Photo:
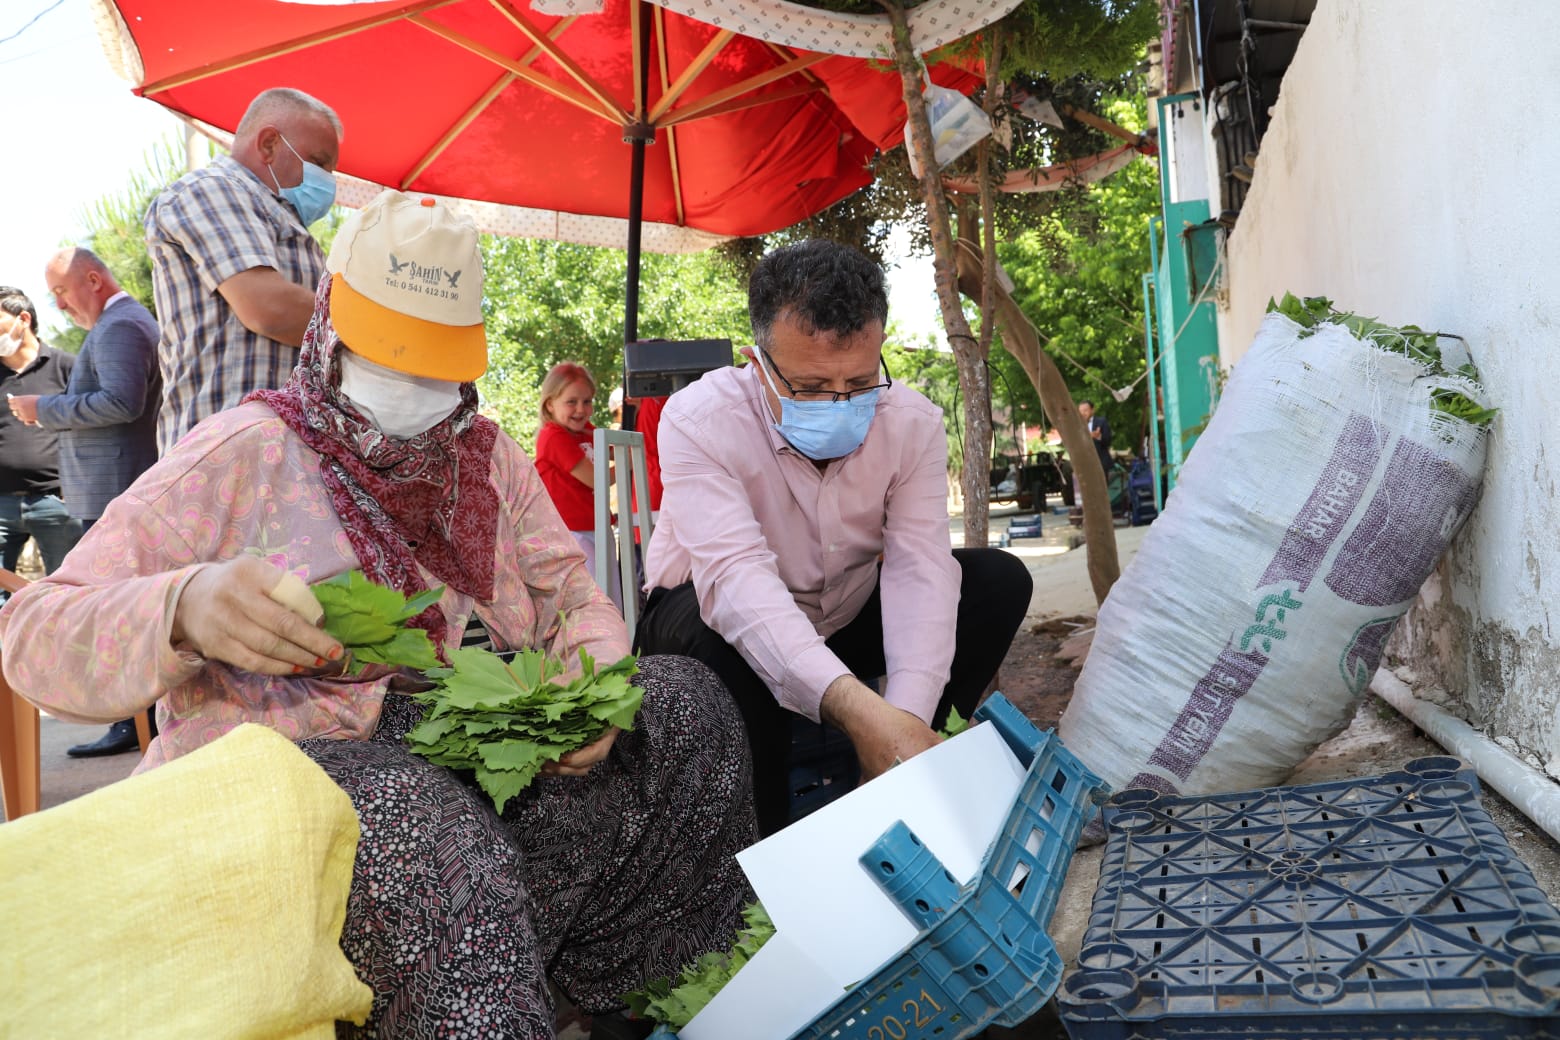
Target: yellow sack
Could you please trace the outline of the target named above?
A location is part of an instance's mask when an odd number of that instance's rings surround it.
[[[174,762],[0,828],[0,1037],[332,1038],[336,1018],[363,1022],[371,1007],[372,991],[357,979],[339,945],[359,828],[350,800],[324,772],[282,735],[259,725],[246,725]]]

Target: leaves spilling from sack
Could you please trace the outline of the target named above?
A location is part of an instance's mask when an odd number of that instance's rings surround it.
[[[1476,384],[1480,376],[1472,362],[1450,369],[1444,363],[1439,342],[1441,334],[1424,330],[1414,325],[1396,327],[1362,316],[1336,310],[1329,299],[1322,297],[1301,298],[1287,292],[1280,301],[1270,300],[1266,311],[1280,313],[1302,327],[1298,338],[1304,338],[1322,324],[1337,324],[1346,328],[1357,338],[1385,350],[1403,355],[1419,363],[1429,375],[1460,377]],[[1488,426],[1497,414],[1497,409],[1484,407],[1466,395],[1452,388],[1437,388],[1431,395],[1431,408],[1475,425]]]

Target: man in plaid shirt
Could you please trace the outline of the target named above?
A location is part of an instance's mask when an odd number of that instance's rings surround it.
[[[334,197],[334,176],[342,129],[336,113],[317,99],[291,88],[272,88],[255,97],[238,126],[230,155],[183,177],[158,195],[147,211],[144,226],[153,268],[154,294],[161,331],[158,353],[164,393],[157,433],[159,454],[166,454],[185,433],[207,416],[236,405],[251,390],[280,387],[292,371],[313,307],[316,287],[325,270],[325,257],[307,226],[326,214]]]

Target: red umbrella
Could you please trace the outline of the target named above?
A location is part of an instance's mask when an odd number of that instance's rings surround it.
[[[271,0],[112,0],[126,47],[140,60],[135,91],[185,116],[231,132],[253,95],[270,86],[296,86],[335,107],[346,128],[339,168],[348,174],[405,190],[579,214],[628,218],[630,266],[627,339],[636,338],[638,225],[641,219],[728,235],[757,235],[797,223],[869,183],[872,154],[902,141],[904,114],[898,74],[873,60],[798,50],[724,29],[636,0],[607,0],[601,13],[558,17],[535,12],[526,0],[395,0],[325,4]],[[969,73],[939,65],[933,79],[967,89],[979,81]]]

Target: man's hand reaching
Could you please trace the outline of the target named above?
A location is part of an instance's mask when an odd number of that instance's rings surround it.
[[[821,718],[847,734],[856,749],[864,780],[869,780],[885,772],[897,762],[906,760],[940,742],[942,738],[917,716],[891,705],[875,692],[851,675],[842,675],[829,685],[820,704]]]
[[[184,587],[175,606],[172,630],[172,644],[184,644],[207,659],[222,661],[248,671],[265,674],[288,675],[323,669],[340,660],[344,648],[330,635],[269,596],[285,572],[255,556],[241,555],[225,562],[202,565]]]

